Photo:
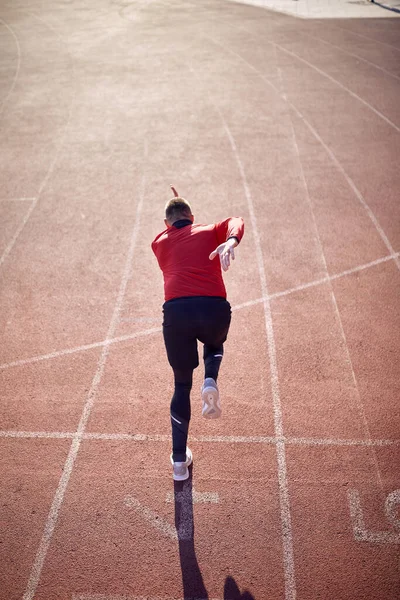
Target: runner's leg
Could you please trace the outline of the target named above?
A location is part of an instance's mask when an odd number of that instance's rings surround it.
[[[223,345],[217,346],[212,346],[204,343],[203,360],[204,358],[205,373],[204,378],[212,378],[217,381],[219,371],[223,355]]]
[[[190,397],[190,393],[192,386],[193,370],[182,371],[174,368],[174,379],[175,387],[173,396],[171,402],[170,410],[172,431],[172,442],[173,460],[182,462],[186,461],[186,450],[189,425],[191,414]]]
[[[192,330],[191,307],[193,303],[190,299],[177,299],[164,304],[164,313],[163,332],[165,345],[169,362],[174,372],[174,392],[171,402],[171,415],[173,458],[173,462],[184,462],[186,458],[187,437],[191,413],[190,402],[190,393],[192,385],[193,370],[198,366],[197,340]]]

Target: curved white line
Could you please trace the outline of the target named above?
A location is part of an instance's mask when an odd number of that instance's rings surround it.
[[[379,69],[387,75],[396,79],[400,81],[400,77],[380,66],[364,58],[359,55],[344,49],[339,46],[321,38],[311,34],[307,33],[302,33],[300,34],[321,42],[332,47],[337,49],[342,52],[359,60],[366,63],[374,68]]]
[[[21,65],[21,50],[18,38],[16,34],[10,25],[2,19],[0,17],[0,22],[7,28],[13,37],[15,41],[17,49],[17,65],[12,84],[0,107],[0,116],[4,109],[6,103],[8,99],[12,93],[14,89],[19,76],[20,69]]]
[[[29,220],[38,203],[42,192],[49,180],[52,174],[60,153],[71,118],[74,97],[72,96],[68,111],[68,116],[64,126],[63,132],[60,138],[59,143],[54,153],[48,169],[38,189],[37,196],[33,201],[31,206],[28,211],[28,212],[11,241],[4,252],[0,260],[0,266],[2,265],[14,246],[20,234]],[[44,21],[38,17],[33,13],[25,13],[30,14],[43,23],[49,28],[53,30],[61,41],[63,40],[56,31]],[[12,90],[8,93],[10,94]],[[72,60],[71,63],[73,65]]]
[[[287,96],[283,93],[265,76],[261,72],[238,53],[205,34],[202,34],[215,44],[230,52],[241,60],[257,73],[259,77],[269,85],[277,94],[296,114],[305,124],[312,134],[323,147],[339,171],[340,171],[357,198],[364,208],[375,227],[388,250],[390,255],[393,256],[397,267],[400,271],[400,262],[398,255],[395,251],[373,212],[352,179],[348,174],[328,145],[324,141],[313,126],[302,114],[293,103],[288,100]]]
[[[14,235],[6,247],[2,254],[0,258],[0,268],[12,250],[21,232],[25,226],[29,219],[33,211],[37,204],[38,198],[34,198],[31,202],[31,204],[23,219],[17,229]]]
[[[314,70],[334,83],[349,94],[367,107],[372,111],[379,117],[400,133],[400,128],[382,113],[361,97],[346,86],[337,80],[321,69],[295,53],[274,42],[270,41],[267,43],[269,43],[280,49],[282,51],[292,56],[296,59],[302,62]]]
[[[335,25],[334,28],[344,31],[353,35],[359,36],[372,42],[377,43],[395,50],[396,51],[400,52],[400,48],[397,48],[397,47],[390,44],[385,43],[370,37],[363,34],[358,33],[346,28],[340,27],[337,25]]]

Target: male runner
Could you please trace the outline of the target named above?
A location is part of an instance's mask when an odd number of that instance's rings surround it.
[[[172,446],[171,460],[173,467],[173,479],[179,481],[186,480],[189,476],[188,468],[192,461],[192,454],[187,445],[188,430],[191,413],[190,398],[193,370],[199,365],[197,339],[204,344],[205,379],[202,388],[203,416],[207,418],[218,418],[221,412],[217,378],[223,354],[223,344],[227,338],[231,317],[231,308],[227,299],[221,269],[227,271],[234,256],[234,250],[244,234],[244,223],[242,218],[234,217],[212,225],[195,225],[190,204],[171,187],[175,197],[166,204],[164,221],[167,228],[155,238],[151,246],[164,276],[164,288],[165,294],[163,332],[168,359],[174,373],[175,388],[171,403]],[[219,261],[213,260],[219,255]]]

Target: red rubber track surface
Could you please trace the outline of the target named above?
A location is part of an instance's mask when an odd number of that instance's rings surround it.
[[[0,599],[5,600],[176,600],[180,599],[269,600],[396,600],[400,595],[400,386],[399,358],[400,230],[400,27],[398,19],[305,21],[254,7],[216,0],[61,1],[18,0],[0,7],[0,178],[0,289],[1,357],[0,492],[1,522]],[[149,245],[163,227],[163,209],[171,182],[192,204],[197,222],[213,222],[234,214],[244,217],[247,231],[225,280],[234,315],[219,381],[224,415],[218,422],[202,420],[199,393],[203,372],[195,371],[190,439],[194,462],[189,482],[174,485],[171,477],[169,407],[173,384],[161,337],[162,278]]]

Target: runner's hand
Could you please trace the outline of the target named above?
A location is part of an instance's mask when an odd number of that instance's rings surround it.
[[[212,260],[219,254],[221,266],[224,271],[228,271],[230,264],[230,259],[235,259],[234,250],[238,243],[235,238],[230,238],[225,242],[221,244],[209,255],[209,259]]]
[[[175,188],[171,185],[170,184],[171,189],[174,194],[175,197],[178,197],[179,196]]]

